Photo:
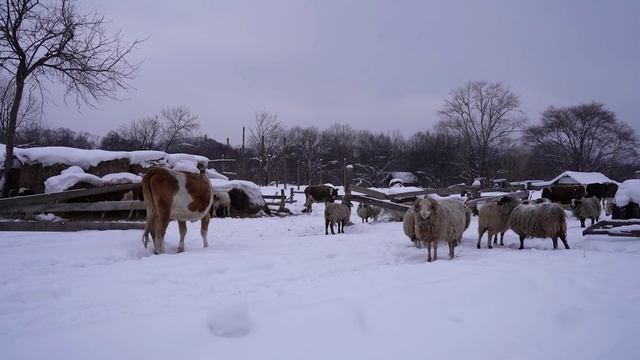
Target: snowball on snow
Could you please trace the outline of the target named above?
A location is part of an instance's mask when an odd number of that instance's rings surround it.
[[[629,204],[629,202],[633,202],[640,205],[640,179],[632,179],[623,182],[619,187],[616,193],[615,197],[615,201],[616,205],[621,207]]]

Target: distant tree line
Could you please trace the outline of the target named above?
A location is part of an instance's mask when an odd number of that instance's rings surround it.
[[[353,164],[354,182],[369,186],[379,186],[390,171],[408,171],[418,175],[422,186],[443,187],[460,183],[471,183],[475,178],[518,180],[549,179],[566,170],[602,172],[615,179],[621,180],[633,177],[636,170],[640,170],[638,155],[638,140],[633,129],[602,104],[596,102],[564,107],[550,107],[542,113],[540,121],[529,127],[521,109],[519,97],[503,84],[477,81],[452,90],[438,113],[439,120],[434,128],[404,138],[399,131],[380,133],[354,129],[350,125],[336,123],[324,129],[316,127],[285,127],[276,114],[266,110],[255,113],[254,125],[248,129],[246,148],[224,144],[198,133],[200,125],[198,118],[187,106],[168,107],[155,114],[135,120],[109,132],[101,139],[91,134],[64,129],[48,129],[33,117],[25,116],[17,132],[16,143],[31,146],[57,145],[112,150],[160,150],[173,153],[182,152],[203,155],[213,159],[236,159],[236,163],[227,165],[225,170],[237,173],[238,177],[264,184],[275,182],[327,183],[342,184],[344,164]],[[215,168],[222,170],[221,162]]]

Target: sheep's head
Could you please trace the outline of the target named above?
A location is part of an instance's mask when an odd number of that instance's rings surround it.
[[[426,219],[430,218],[433,213],[435,213],[437,206],[437,202],[431,199],[419,199],[415,200],[413,207],[414,214],[418,214],[419,217],[426,220]]]
[[[582,200],[575,199],[571,199],[571,208],[575,209],[580,206],[580,205],[582,201]]]

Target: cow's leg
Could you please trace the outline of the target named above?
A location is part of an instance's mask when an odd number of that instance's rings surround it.
[[[206,216],[201,219],[201,228],[200,232],[203,240],[203,246],[204,248],[208,247],[208,239],[207,241],[209,223],[210,221],[210,216],[208,215],[204,215]]]
[[[158,211],[156,215],[154,220],[156,231],[156,237],[154,240],[155,254],[160,254],[165,252],[164,241],[166,230],[170,221],[170,205],[163,202],[159,202],[156,207]]]
[[[148,214],[152,212],[149,209],[145,225],[145,227],[142,240],[144,247],[147,248],[149,240],[149,236],[150,234],[152,239],[153,240],[155,245],[155,239],[156,235],[154,217],[151,213],[151,215]]]
[[[187,228],[186,221],[180,221],[179,219],[178,223],[179,227],[179,232],[180,236],[179,245],[177,251],[179,253],[184,252],[184,239],[186,235],[187,231]]]

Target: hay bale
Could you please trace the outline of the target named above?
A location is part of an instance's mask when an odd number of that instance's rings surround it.
[[[109,160],[99,162],[96,166],[91,166],[85,171],[99,177],[102,177],[108,174],[116,173],[129,172],[130,168],[130,160],[127,158],[121,158],[117,159]]]

